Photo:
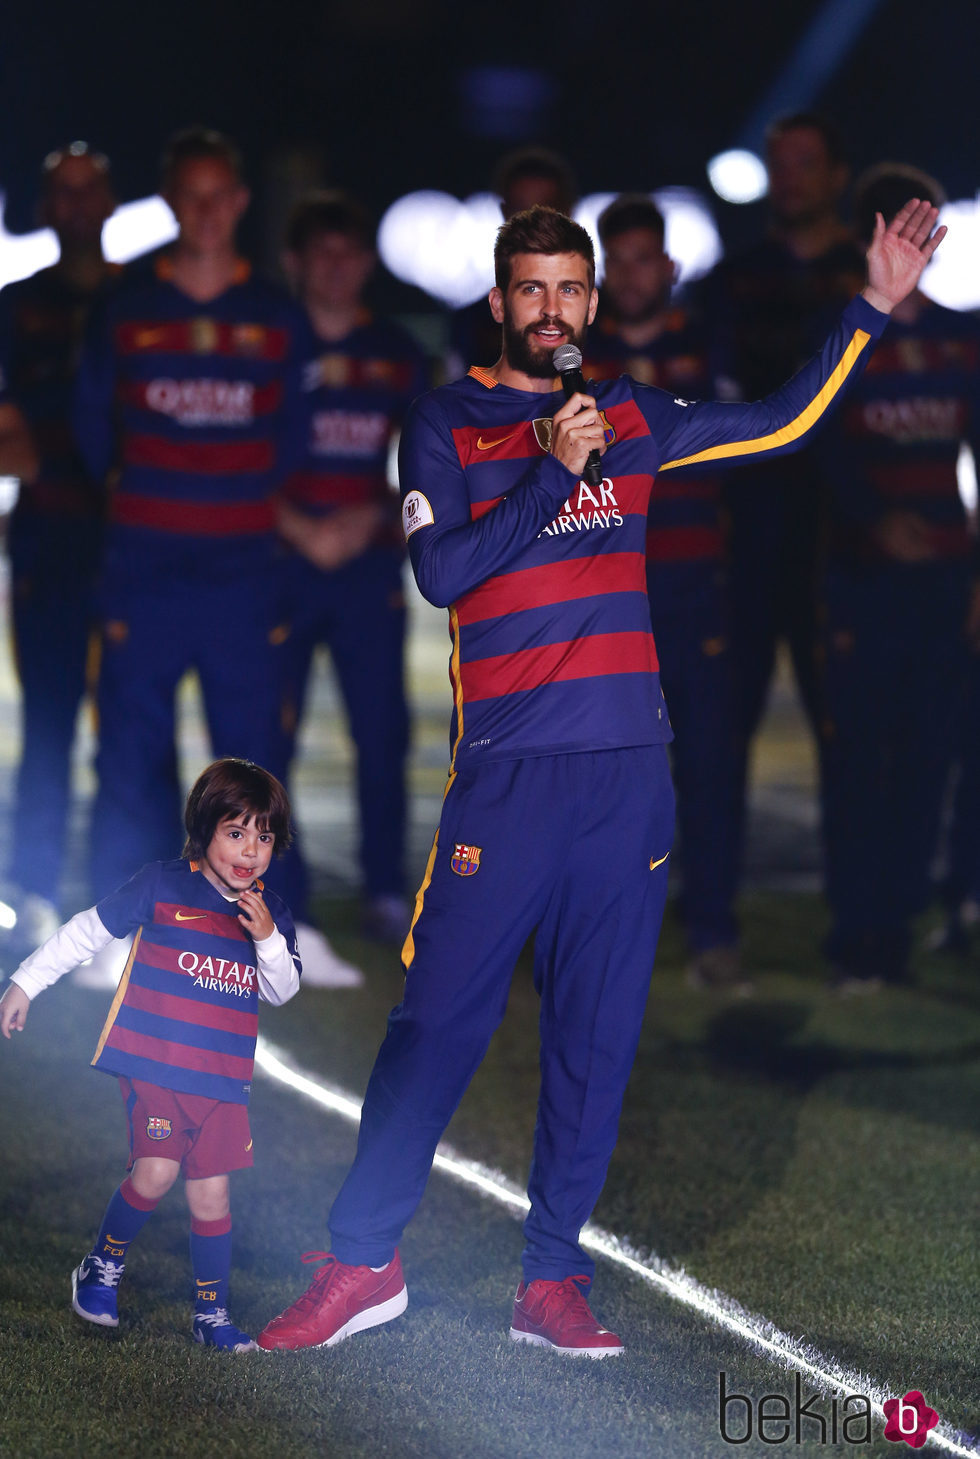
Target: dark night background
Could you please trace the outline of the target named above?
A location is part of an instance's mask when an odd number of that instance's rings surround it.
[[[804,0],[778,6],[756,0],[668,4],[616,0],[493,6],[426,0],[291,0],[270,4],[53,4],[4,7],[2,74],[6,121],[0,146],[0,186],[7,194],[6,226],[14,233],[32,228],[36,167],[48,149],[80,136],[111,154],[121,201],[154,192],[159,148],[171,130],[197,120],[227,130],[241,142],[256,198],[245,243],[267,263],[274,257],[273,234],[291,192],[311,181],[346,186],[379,212],[398,195],[415,188],[438,187],[462,196],[487,186],[493,161],[524,140],[547,143],[569,153],[584,191],[684,184],[707,190],[705,162],[736,141],[822,5]],[[940,176],[952,197],[973,196],[978,186],[980,6],[970,0],[929,7],[916,0],[881,0],[842,63],[812,102],[842,125],[856,169],[886,157],[915,163]],[[730,245],[760,231],[763,204],[741,209],[717,202],[718,225]],[[480,69],[516,66],[537,73],[518,97],[497,77],[488,83],[495,106],[480,103]]]

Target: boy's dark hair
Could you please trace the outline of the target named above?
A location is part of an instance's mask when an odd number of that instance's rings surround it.
[[[316,190],[304,194],[292,208],[287,224],[285,239],[287,249],[299,253],[313,240],[323,234],[334,233],[345,235],[369,251],[374,245],[374,229],[368,210],[350,195],[339,190]]]
[[[624,193],[618,197],[603,210],[597,221],[597,229],[600,241],[604,246],[611,240],[628,231],[640,228],[656,233],[662,246],[665,238],[665,223],[663,215],[652,199],[648,195],[640,193]]]
[[[184,820],[187,837],[182,854],[185,858],[196,859],[204,855],[221,821],[244,816],[246,825],[253,817],[259,830],[272,832],[275,837],[274,854],[281,855],[291,843],[290,806],[286,791],[280,782],[267,771],[246,759],[224,758],[214,762],[203,771],[190,791],[185,809]]]
[[[165,146],[161,162],[161,181],[164,188],[171,184],[179,167],[185,162],[201,160],[216,160],[227,165],[239,181],[243,181],[243,165],[241,152],[235,143],[224,134],[216,130],[197,125],[179,131],[170,137]]]
[[[595,283],[595,259],[592,239],[586,230],[566,215],[550,207],[535,206],[513,216],[498,229],[494,252],[495,280],[497,287],[506,292],[510,280],[512,259],[517,255],[526,253],[547,255],[566,254],[579,254],[588,264],[590,289]]]
[[[528,178],[546,178],[553,182],[565,207],[561,210],[570,212],[577,197],[577,185],[575,177],[567,160],[557,152],[541,146],[529,145],[510,152],[499,160],[494,170],[492,181],[493,190],[506,202],[508,195],[515,184]]]
[[[904,205],[914,196],[939,208],[946,202],[945,190],[936,179],[918,168],[904,164],[887,162],[875,165],[861,174],[854,186],[854,219],[857,236],[867,244],[873,236],[876,213],[881,213],[887,226]]]
[[[843,136],[837,125],[827,117],[817,112],[801,111],[776,117],[766,129],[765,138],[767,146],[787,133],[796,130],[810,130],[816,132],[821,138],[829,161],[835,165],[847,164],[848,158]]]

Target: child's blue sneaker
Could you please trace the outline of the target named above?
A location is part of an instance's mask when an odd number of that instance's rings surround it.
[[[239,1353],[259,1350],[257,1344],[246,1334],[232,1324],[225,1308],[220,1307],[196,1313],[193,1322],[193,1337],[197,1343]]]
[[[72,1310],[85,1320],[95,1324],[113,1327],[118,1326],[117,1297],[116,1289],[124,1271],[124,1264],[105,1260],[90,1252],[72,1273]]]

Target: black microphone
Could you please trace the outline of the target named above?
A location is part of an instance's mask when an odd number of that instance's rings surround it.
[[[587,393],[581,369],[583,360],[581,352],[574,344],[567,342],[557,347],[554,351],[552,357],[555,370],[560,376],[564,395],[566,400],[576,393]],[[602,484],[603,477],[601,453],[594,448],[589,452],[582,478],[591,486],[597,487]]]

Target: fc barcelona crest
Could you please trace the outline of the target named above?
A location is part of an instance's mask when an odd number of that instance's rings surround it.
[[[192,319],[189,324],[191,349],[198,354],[210,354],[216,351],[219,341],[219,332],[217,323],[209,317],[203,316]]]
[[[455,843],[451,864],[452,871],[461,876],[469,876],[474,874],[480,869],[481,847],[460,843]]]
[[[170,1119],[163,1117],[152,1117],[147,1118],[146,1132],[149,1139],[158,1141],[168,1139],[172,1133],[172,1124]]]

